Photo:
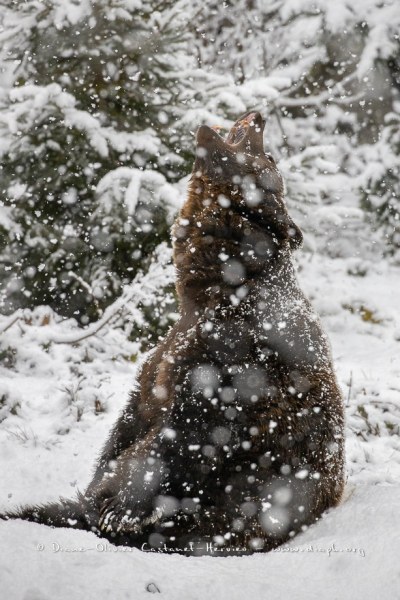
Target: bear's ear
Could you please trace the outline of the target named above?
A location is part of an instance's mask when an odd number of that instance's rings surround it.
[[[223,161],[229,153],[227,146],[223,138],[214,130],[206,125],[201,125],[198,130],[196,137],[196,157],[193,169],[194,173],[198,172],[206,174],[210,177],[218,178],[221,174]]]
[[[223,139],[215,130],[211,128],[206,125],[201,125],[198,129],[196,137],[197,147],[196,153],[201,156],[205,154],[198,149],[203,149],[207,152],[211,149],[217,148],[221,148],[221,149],[225,147],[225,143]]]

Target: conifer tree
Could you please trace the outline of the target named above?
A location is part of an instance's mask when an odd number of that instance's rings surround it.
[[[129,0],[101,0],[95,3],[52,0],[41,2],[29,0],[1,8],[2,25],[1,40],[3,57],[13,66],[11,91],[3,96],[0,118],[0,130],[3,139],[1,169],[1,200],[4,206],[1,230],[0,255],[2,265],[3,309],[10,311],[20,306],[49,305],[62,315],[76,317],[83,323],[99,317],[104,309],[119,293],[123,284],[131,280],[138,269],[145,269],[153,251],[160,242],[169,238],[169,227],[178,202],[168,183],[188,170],[180,155],[183,139],[173,126],[182,111],[185,89],[182,73],[192,63],[187,55],[181,19],[181,3],[146,0],[134,3]]]

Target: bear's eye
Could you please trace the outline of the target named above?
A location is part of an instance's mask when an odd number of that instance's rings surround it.
[[[275,161],[271,154],[267,153],[269,154],[266,154],[267,159],[271,161],[274,165],[275,163]]]

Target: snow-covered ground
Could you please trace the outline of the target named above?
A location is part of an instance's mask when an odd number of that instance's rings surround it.
[[[308,600],[400,598],[399,536],[400,458],[400,316],[398,310],[400,269],[381,262],[362,262],[357,259],[331,259],[316,255],[302,256],[299,276],[303,287],[314,303],[331,338],[335,362],[347,410],[347,488],[342,504],[289,544],[271,553],[238,558],[198,557],[187,558],[115,547],[89,533],[43,526],[19,521],[0,523],[0,587],[2,598],[32,600],[91,598],[135,599],[158,593],[171,600],[272,598]],[[55,323],[50,313],[37,311],[32,319],[21,317],[15,323],[0,321],[0,329],[4,329],[2,348],[17,348],[3,359],[0,375],[0,469],[1,475],[0,508],[74,495],[75,488],[83,489],[89,480],[93,463],[110,427],[127,398],[137,368],[135,344],[124,343],[122,334],[103,330],[77,346],[43,342],[69,332],[73,325]],[[104,340],[108,335],[108,352],[104,352]]]

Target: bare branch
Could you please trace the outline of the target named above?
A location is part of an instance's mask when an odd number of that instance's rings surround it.
[[[6,323],[4,327],[0,330],[0,334],[4,333],[9,329],[21,318],[22,314],[22,310],[18,309],[10,318]]]

